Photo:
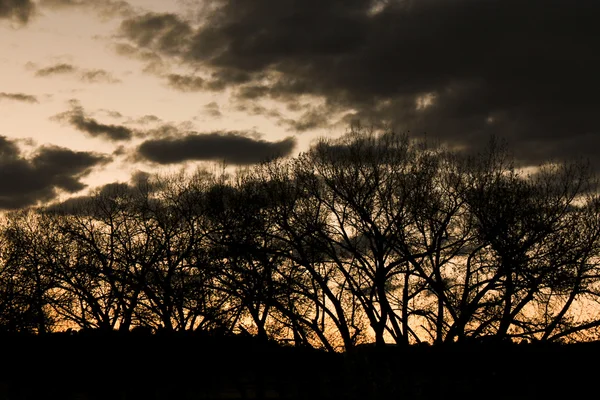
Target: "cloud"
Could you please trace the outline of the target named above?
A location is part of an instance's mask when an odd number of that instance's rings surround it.
[[[92,118],[86,115],[82,107],[74,103],[71,110],[54,116],[53,119],[61,121],[66,121],[78,130],[87,134],[93,137],[100,137],[112,141],[124,141],[131,140],[134,136],[136,132],[128,127],[121,125],[107,124],[103,124]]]
[[[182,62],[193,68],[203,68],[221,88],[235,88],[240,99],[272,99],[282,102],[293,102],[297,97],[306,95],[325,100],[324,109],[345,110],[367,123],[376,122],[414,132],[427,132],[445,142],[470,146],[485,141],[493,134],[505,137],[517,150],[517,157],[534,164],[542,157],[556,156],[564,158],[582,153],[600,161],[600,156],[591,151],[600,145],[600,122],[597,117],[597,94],[600,90],[600,54],[597,49],[600,26],[595,19],[600,12],[600,3],[595,0],[487,0],[390,0],[385,2],[361,0],[284,0],[275,3],[270,0],[206,0],[201,23],[195,24],[173,14],[144,14],[125,20],[120,31],[132,46]],[[297,127],[304,129],[323,124],[308,115]]]
[[[55,65],[43,68],[37,69],[35,75],[39,77],[47,77],[57,75],[75,74],[82,82],[91,83],[121,83],[119,79],[113,77],[111,73],[102,69],[82,69],[70,64],[64,63],[60,63]]]
[[[18,101],[30,103],[36,103],[38,102],[37,97],[34,96],[21,93],[10,93],[0,92],[0,100],[4,99]]]
[[[55,146],[41,146],[29,159],[23,156],[15,141],[0,135],[0,209],[13,209],[30,206],[55,199],[60,191],[74,193],[87,186],[81,182],[81,178],[85,177],[96,167],[106,164],[111,160],[109,156],[91,152],[78,152]]]
[[[97,206],[100,201],[104,207],[116,206],[115,199],[120,198],[134,198],[144,194],[149,190],[155,190],[160,189],[161,185],[155,178],[159,175],[153,175],[143,171],[138,170],[132,173],[129,182],[111,182],[89,190],[87,194],[78,196],[73,196],[65,200],[48,205],[44,210],[53,213],[72,215],[92,216],[98,212],[102,213],[106,211],[106,208],[98,209]],[[157,201],[156,198],[150,201]],[[139,190],[142,186],[142,191]]]
[[[92,10],[98,13],[98,15],[104,18],[108,18],[117,16],[128,17],[134,15],[135,10],[130,4],[125,1],[113,0],[40,0],[39,5],[43,7],[56,10],[67,9],[73,9]]]
[[[321,128],[328,127],[330,124],[330,112],[327,108],[319,109],[312,107],[306,111],[297,119],[285,118],[281,118],[278,122],[279,125],[286,125],[292,130],[298,132],[304,132]]]
[[[122,35],[136,43],[139,46],[153,49],[165,54],[172,55],[177,55],[186,51],[190,37],[193,33],[192,27],[177,15],[168,13],[163,14],[151,13],[145,14],[124,20],[121,26]]]
[[[204,113],[212,117],[217,118],[219,118],[223,115],[221,114],[219,105],[215,102],[214,101],[204,105]]]
[[[56,214],[63,215],[77,215],[91,217],[106,212],[107,207],[118,207],[116,199],[121,198],[130,198],[140,194],[140,192],[135,185],[121,182],[112,182],[90,190],[87,195],[75,196],[71,197],[63,201],[53,203],[45,207],[45,211]],[[101,201],[102,208],[97,207]]]
[[[238,91],[237,96],[240,99],[246,99],[251,100],[269,96],[270,87],[260,84],[250,84],[241,87]]]
[[[80,79],[85,82],[92,83],[120,83],[121,81],[115,78],[108,72],[104,70],[100,69],[94,69],[92,70],[88,70],[82,71],[80,75]]]
[[[271,119],[275,119],[278,126],[284,126],[288,128],[287,130],[301,133],[317,129],[330,128],[343,122],[345,119],[337,120],[335,118],[340,111],[335,109],[331,106],[323,105],[318,106],[292,101],[287,104],[287,110],[294,113],[301,112],[299,116],[295,118],[287,116],[276,108],[268,108],[249,100],[245,99],[237,102],[235,109],[253,116],[259,115]]]
[[[112,118],[116,119],[120,119],[124,117],[123,114],[118,111],[105,109],[102,109],[98,111],[100,111],[104,114]]]
[[[160,122],[161,120],[160,118],[154,115],[145,115],[145,116],[138,118],[135,122],[142,125]]]
[[[144,50],[138,48],[126,43],[114,43],[114,49],[117,54],[122,56],[141,61],[145,63],[144,72],[157,75],[161,75],[166,73],[169,71],[169,67],[168,63],[164,61],[162,57],[154,51]]]
[[[177,90],[184,92],[192,92],[201,91],[206,88],[205,81],[203,78],[189,75],[169,74],[167,77],[169,86]]]
[[[180,137],[170,137],[145,141],[137,149],[137,159],[145,160],[160,164],[170,164],[188,161],[224,161],[230,164],[245,165],[258,163],[268,158],[274,158],[290,155],[296,144],[295,138],[289,137],[277,142],[270,142],[250,137],[247,133],[237,132],[214,132],[199,134],[190,134]]]
[[[280,111],[274,108],[269,109],[261,105],[251,102],[238,102],[235,109],[238,111],[243,112],[253,116],[260,115],[264,116],[268,118],[272,118],[283,119],[283,117]]]
[[[36,76],[44,77],[61,74],[68,74],[76,72],[77,68],[70,64],[61,63],[53,66],[48,67],[39,69],[35,72]]]
[[[15,20],[21,23],[27,23],[33,14],[35,10],[35,5],[32,1],[28,0],[0,0],[0,19],[10,19]]]
[[[116,157],[123,156],[127,154],[127,149],[125,146],[121,145],[120,144],[112,153],[112,155]]]
[[[170,138],[181,137],[185,135],[183,132],[186,129],[177,126],[171,123],[163,123],[158,126],[154,128],[145,131],[144,135],[151,138],[158,139],[165,139]]]

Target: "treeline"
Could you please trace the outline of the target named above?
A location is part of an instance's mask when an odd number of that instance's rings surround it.
[[[596,339],[600,320],[597,303],[600,298],[598,253],[600,241],[600,205],[596,183],[590,170],[583,164],[546,164],[528,173],[518,169],[507,150],[493,141],[477,155],[465,155],[393,132],[375,133],[357,128],[339,139],[322,139],[296,158],[268,162],[229,174],[199,170],[193,175],[146,176],[133,184],[109,184],[91,195],[44,208],[11,212],[4,217],[0,234],[0,328],[6,332],[46,333],[69,329],[128,330],[138,327],[169,332],[191,330],[223,333],[248,333],[257,337],[330,350],[348,350],[364,342],[408,344],[421,342],[440,343],[485,338],[536,341],[584,341]]]

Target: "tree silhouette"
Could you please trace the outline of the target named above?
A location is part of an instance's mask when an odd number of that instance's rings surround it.
[[[4,331],[46,333],[68,328],[127,332],[138,326],[157,332],[195,332],[257,335],[264,343],[272,340],[335,351],[352,351],[362,343],[374,341],[380,348],[391,342],[402,346],[424,342],[438,344],[472,340],[585,341],[596,339],[600,323],[595,310],[600,299],[598,261],[600,238],[600,205],[597,183],[592,171],[583,163],[546,163],[527,172],[518,166],[506,148],[494,140],[478,154],[467,154],[391,131],[382,132],[356,127],[340,138],[318,140],[308,151],[294,158],[273,160],[229,173],[214,173],[201,169],[192,174],[154,175],[130,184],[112,184],[61,205],[10,213],[4,216],[0,233],[0,325]]]
[[[28,332],[42,334],[51,331],[57,321],[54,315],[50,312],[51,306],[58,299],[54,297],[52,292],[55,287],[55,282],[52,278],[51,269],[53,262],[55,239],[45,217],[32,211],[26,210],[11,213],[7,215],[2,228],[2,268],[0,278],[2,286],[1,290],[3,307],[0,315],[2,328],[7,331],[14,332]]]

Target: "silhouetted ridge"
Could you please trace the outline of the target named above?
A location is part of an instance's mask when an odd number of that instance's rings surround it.
[[[483,392],[491,399],[520,398],[553,398],[558,395],[568,397],[593,389],[595,370],[587,367],[589,360],[600,355],[600,342],[576,344],[538,343],[525,344],[507,343],[460,343],[428,346],[361,346],[346,354],[329,353],[313,349],[284,346],[261,342],[252,337],[236,336],[221,337],[191,334],[135,334],[86,332],[81,334],[50,334],[41,336],[5,335],[1,338],[4,360],[1,380],[18,399],[26,393],[34,397],[82,393],[93,399],[120,394],[142,399],[144,395],[161,399],[174,398],[168,396],[207,396],[211,398],[225,398],[229,395],[267,397],[353,399],[399,397],[433,399],[443,396],[478,399]],[[34,386],[26,386],[31,381],[37,382]]]

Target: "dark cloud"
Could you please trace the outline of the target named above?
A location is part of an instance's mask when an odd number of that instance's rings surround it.
[[[135,186],[127,183],[119,182],[112,182],[92,189],[86,195],[74,196],[60,202],[56,202],[45,207],[44,211],[55,214],[66,215],[75,215],[91,217],[97,216],[97,213],[104,214],[109,207],[119,207],[116,199],[121,198],[131,198],[140,193]],[[101,207],[97,206],[101,203]]]
[[[241,87],[236,94],[238,98],[243,99],[247,99],[251,100],[259,98],[266,97],[269,95],[271,90],[269,86],[258,84],[252,84],[246,85]]]
[[[205,81],[203,78],[195,76],[189,75],[169,74],[167,77],[169,86],[180,91],[185,92],[192,92],[201,91],[206,88]]]
[[[37,97],[34,96],[21,93],[10,93],[0,92],[0,100],[4,99],[18,101],[30,103],[36,103],[38,102]]]
[[[210,116],[216,118],[220,118],[222,115],[219,105],[214,101],[209,103],[204,106],[204,113],[205,113]]]
[[[330,113],[331,111],[326,108],[322,109],[315,108],[311,108],[305,112],[297,119],[285,118],[281,117],[278,123],[289,127],[291,131],[302,132],[328,127],[331,123],[331,117]]]
[[[267,108],[259,104],[252,102],[239,102],[236,106],[236,110],[239,111],[244,112],[250,115],[261,115],[266,117],[273,118],[282,119],[283,117],[281,113],[277,109],[273,108]]]
[[[124,36],[130,39],[140,46],[154,49],[165,54],[176,55],[183,53],[189,46],[188,42],[194,30],[183,20],[177,14],[166,14],[146,13],[146,14],[125,20],[121,26],[121,30]]]
[[[182,137],[155,139],[145,141],[137,148],[137,158],[161,164],[169,164],[195,160],[200,161],[224,161],[230,164],[243,165],[258,163],[266,159],[290,155],[296,144],[295,138],[289,137],[278,142],[269,142],[251,137],[247,134],[238,132],[214,132],[203,134],[190,134]]]
[[[154,128],[145,131],[145,136],[156,139],[161,139],[161,140],[165,139],[185,136],[185,135],[180,128],[170,123],[164,123]]]
[[[17,21],[21,23],[27,23],[29,19],[33,14],[35,10],[35,5],[32,1],[28,0],[0,0],[0,19],[12,19]]]
[[[125,1],[113,0],[40,0],[39,5],[42,7],[58,10],[63,9],[73,9],[92,10],[98,13],[102,17],[107,18],[117,16],[129,17],[134,14],[134,10],[132,6]]]
[[[155,190],[160,188],[160,183],[155,179],[157,176],[146,172],[138,170],[132,173],[129,182],[112,182],[89,190],[87,194],[78,196],[74,196],[62,201],[51,204],[45,207],[46,212],[71,215],[93,216],[98,212],[102,213],[106,212],[106,208],[113,206],[119,207],[115,199],[122,198],[130,199],[145,195],[148,190]],[[98,203],[102,203],[102,207],[98,208]]]
[[[123,22],[121,32],[137,48],[172,57],[196,67],[208,68],[213,80],[223,88],[234,87],[242,100],[267,98],[291,102],[303,94],[325,99],[324,109],[352,111],[351,119],[383,123],[401,130],[424,132],[448,142],[467,146],[484,141],[492,134],[508,138],[521,159],[532,162],[551,156],[565,157],[584,153],[598,160],[595,150],[600,144],[597,94],[600,90],[600,53],[597,49],[600,38],[600,3],[596,0],[454,0],[400,0],[378,1],[356,0],[206,0],[203,7],[202,24],[192,24],[173,14],[145,14]],[[308,115],[296,127],[309,129],[322,125],[321,117]]]
[[[143,50],[126,43],[117,43],[113,46],[116,53],[123,56],[141,61],[146,64],[143,71],[147,73],[159,75],[166,73],[169,69],[168,65],[159,54],[153,51]]]
[[[61,121],[66,121],[78,130],[87,134],[93,137],[101,137],[110,141],[126,141],[131,139],[135,136],[135,131],[125,126],[110,124],[103,124],[85,114],[83,108],[75,103],[70,111],[64,112],[52,118]]]
[[[140,184],[142,184],[147,182],[152,178],[152,174],[148,172],[140,170],[137,170],[132,173],[130,180],[130,184],[134,186]]]
[[[286,116],[280,111],[274,108],[268,108],[250,101],[245,100],[237,103],[236,110],[255,116],[260,115],[267,118],[275,119],[277,125],[287,127],[287,131],[293,131],[297,133],[301,133],[313,130],[335,127],[337,125],[342,125],[347,128],[348,122],[344,118],[335,120],[335,115],[341,111],[337,110],[330,106],[315,106],[292,101],[288,103],[286,108],[290,111],[296,113],[301,113],[297,118],[293,118]]]
[[[90,152],[77,152],[64,148],[53,146],[41,146],[29,159],[23,156],[16,142],[0,135],[0,209],[12,209],[30,206],[55,199],[60,191],[74,193],[86,187],[80,180],[89,174],[94,167],[108,163],[111,159],[108,156]]]
[[[112,153],[112,155],[116,157],[122,156],[127,154],[127,149],[125,146],[121,145],[120,144]]]
[[[62,74],[68,74],[76,72],[77,68],[73,65],[64,63],[60,63],[53,66],[48,67],[39,69],[36,72],[36,76],[44,77],[53,75]]]

